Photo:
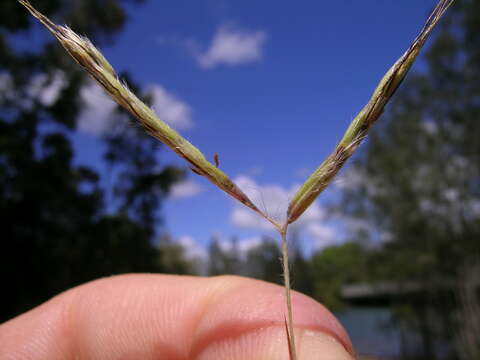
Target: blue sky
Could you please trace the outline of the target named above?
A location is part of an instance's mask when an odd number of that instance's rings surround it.
[[[294,4],[290,1],[216,0],[151,0],[140,6],[129,6],[130,21],[112,45],[101,49],[118,71],[128,70],[136,80],[155,94],[155,108],[163,119],[174,126],[209,158],[216,152],[220,155],[220,167],[272,214],[285,209],[294,188],[304,181],[330,152],[352,119],[365,103],[382,75],[405,50],[421,28],[435,1],[428,0],[299,1]],[[274,234],[252,214],[236,205],[233,200],[200,177],[192,173],[185,184],[175,189],[174,195],[164,202],[165,229],[195,252],[195,244],[205,245],[214,233],[224,237],[237,236],[246,248],[255,245],[261,234]],[[101,148],[98,136],[104,129],[104,119],[113,105],[93,85],[83,92],[92,107],[84,116],[75,140],[78,163],[101,167]],[[335,198],[342,184],[350,180],[345,171],[331,189],[324,193],[301,224],[303,241],[307,250],[341,241],[344,237],[337,222],[328,219],[325,203]],[[184,165],[171,151],[164,147],[161,161]],[[421,68],[417,62],[413,70]]]

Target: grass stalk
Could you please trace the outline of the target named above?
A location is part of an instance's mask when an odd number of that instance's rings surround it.
[[[289,265],[289,259],[287,239],[287,233],[288,223],[283,228],[280,234],[281,236],[281,242],[282,262],[285,291],[286,302],[287,308],[287,314],[286,325],[290,359],[295,360],[297,359],[295,340],[293,325],[293,309],[291,301],[291,286],[290,281],[291,281]]]
[[[121,81],[113,68],[101,53],[89,40],[78,35],[66,26],[58,26],[38,11],[26,0],[17,0],[52,33],[71,56],[110,96],[116,102],[137,118],[147,133],[164,143],[172,150],[187,161],[193,171],[204,177],[231,196],[257,213],[271,223],[281,236],[282,260],[287,309],[286,326],[290,356],[291,360],[296,360],[297,356],[293,326],[293,318],[287,238],[287,226],[296,221],[327,186],[361,143],[374,123],[378,120],[386,105],[408,72],[432,30],[454,0],[440,0],[421,31],[407,50],[386,73],[374,91],[370,100],[354,119],[333,151],[310,176],[295,194],[288,206],[286,224],[280,224],[258,208],[218,166],[218,155],[214,156],[215,164],[210,163],[199,150],[164,122]]]

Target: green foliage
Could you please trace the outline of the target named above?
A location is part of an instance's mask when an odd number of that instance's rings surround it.
[[[300,246],[300,239],[296,233],[292,232],[289,240],[290,246],[291,262],[292,284],[292,288],[295,290],[313,297],[313,292],[315,275],[312,270],[312,259],[305,257]]]
[[[235,239],[232,239],[231,244],[231,249],[222,249],[219,238],[213,237],[211,240],[208,251],[209,258],[208,267],[208,275],[214,276],[218,275],[227,274],[239,274],[239,261],[238,252],[236,248],[236,243]]]
[[[174,241],[169,235],[165,235],[160,238],[159,251],[156,252],[157,258],[155,262],[157,271],[166,272],[176,274],[194,274],[199,272],[198,265],[194,260],[187,260],[184,255],[184,251],[183,247]]]
[[[336,246],[331,246],[327,247],[313,256],[311,260],[311,269],[313,277],[313,296],[331,309],[338,310],[344,305],[341,300],[340,295],[340,287],[349,283],[360,282],[368,280],[367,267],[367,252],[357,243],[351,242]]]
[[[234,274],[247,276],[279,284],[282,284],[282,269],[280,261],[281,253],[278,244],[274,239],[264,236],[259,243],[259,244],[242,253],[238,247],[236,238],[233,238],[222,247],[219,239],[214,237],[210,243],[209,250],[209,260],[208,275]]]
[[[259,278],[263,280],[279,284],[283,284],[282,275],[282,269],[280,261],[281,257],[281,253],[277,243],[274,239],[267,237],[263,237],[261,242],[258,246],[251,249],[247,252],[244,268],[247,272],[246,275],[249,276]]]

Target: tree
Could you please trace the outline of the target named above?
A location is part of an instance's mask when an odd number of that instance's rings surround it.
[[[282,269],[280,261],[281,257],[281,253],[278,244],[274,239],[264,235],[259,245],[250,249],[247,253],[245,261],[243,263],[244,274],[248,276],[279,284],[283,284]]]
[[[208,262],[208,275],[213,276],[225,274],[240,274],[240,260],[238,256],[238,250],[236,247],[237,243],[235,238],[232,238],[229,244],[226,243],[226,247],[222,247],[219,237],[214,236],[210,242],[208,254],[209,259]]]
[[[170,272],[176,274],[192,274],[199,273],[201,269],[200,259],[189,259],[187,260],[184,254],[184,248],[178,243],[173,240],[168,234],[165,234],[160,237],[157,265],[159,268],[163,268],[165,272]]]
[[[349,242],[342,245],[327,247],[313,255],[310,261],[311,270],[313,278],[313,296],[328,307],[329,309],[336,310],[340,309],[343,305],[340,295],[340,290],[343,285],[356,282],[362,282],[368,279],[366,268],[367,258],[367,252],[357,243],[353,242]]]
[[[423,340],[422,357],[435,359],[435,344],[438,340],[452,344],[451,357],[458,356],[453,344],[458,332],[455,328],[457,315],[454,311],[452,298],[462,286],[465,267],[474,272],[480,261],[480,133],[480,102],[480,40],[478,36],[480,21],[480,2],[472,0],[457,1],[425,57],[426,70],[409,78],[382,120],[371,136],[366,147],[350,173],[358,180],[346,192],[345,210],[370,225],[370,238],[377,242],[383,235],[387,235],[388,241],[381,243],[381,257],[384,261],[376,264],[385,278],[397,282],[416,281],[424,289],[411,307],[415,315],[413,321]]]
[[[292,288],[297,291],[313,297],[314,283],[315,279],[311,264],[311,259],[306,257],[303,253],[300,242],[299,233],[294,230],[290,233],[289,244],[290,259],[291,266]]]
[[[208,275],[234,274],[251,277],[279,284],[283,283],[281,263],[280,264],[281,253],[276,241],[270,237],[264,236],[259,243],[245,251],[241,251],[238,247],[237,239],[234,237],[228,242],[221,243],[219,238],[215,237],[211,240],[209,247],[209,252]]]
[[[128,150],[134,149],[136,154],[116,158],[115,166],[122,168],[119,173],[129,171],[130,177],[119,185],[117,206],[108,212],[105,200],[106,189],[102,188],[99,176],[93,169],[73,165],[74,152],[70,143],[82,105],[80,91],[86,84],[86,77],[50,37],[42,38],[42,43],[24,49],[14,41],[34,31],[33,20],[16,1],[1,1],[0,6],[0,133],[0,216],[3,234],[0,241],[0,272],[6,301],[0,310],[0,322],[34,306],[66,288],[97,277],[132,271],[169,271],[168,267],[159,263],[158,250],[153,245],[158,208],[170,185],[182,175],[174,168],[153,169],[159,147],[144,138],[118,136],[118,140],[129,144]],[[112,40],[115,33],[126,24],[127,16],[124,7],[126,3],[140,3],[141,0],[79,1],[54,1],[38,0],[35,4],[43,13],[67,23],[96,42],[104,43]],[[110,148],[109,154],[120,154]]]

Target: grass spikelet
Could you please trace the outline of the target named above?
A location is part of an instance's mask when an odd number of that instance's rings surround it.
[[[412,65],[432,30],[454,0],[441,0],[434,9],[420,33],[407,50],[386,73],[379,83],[370,100],[354,119],[333,152],[312,174],[296,193],[290,203],[287,213],[287,223],[293,223],[300,216],[329,184],[344,164],[364,139],[372,125],[377,121],[383,111],[385,106],[393,95]]]
[[[248,197],[230,180],[228,176],[215,165],[209,162],[199,150],[164,122],[160,120],[153,110],[144,103],[122,83],[111,65],[96,47],[87,39],[78,35],[66,26],[58,26],[38,11],[26,0],[17,0],[24,6],[54,35],[74,60],[86,70],[96,82],[100,84],[109,95],[115,101],[140,121],[147,133],[163,142],[190,164],[197,174],[205,177],[224,191],[271,222],[270,218],[258,209]],[[275,227],[279,226],[274,222]]]

